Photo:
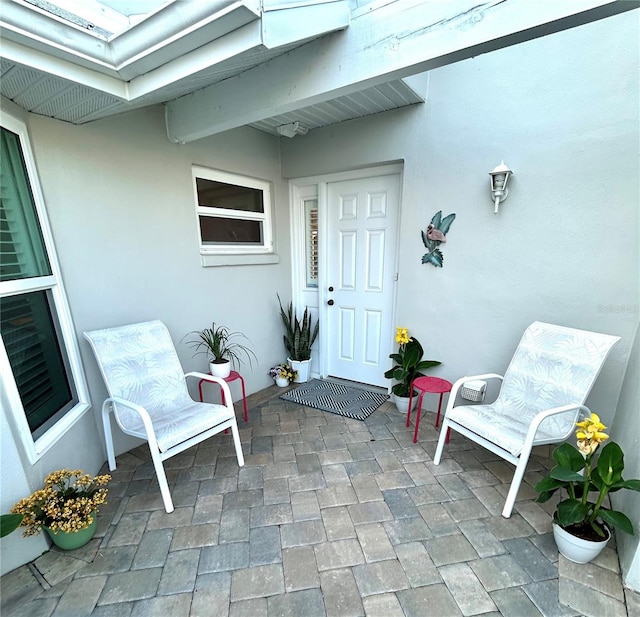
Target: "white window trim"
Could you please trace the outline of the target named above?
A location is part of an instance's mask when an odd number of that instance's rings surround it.
[[[38,283],[29,285],[29,279],[14,281],[0,282],[0,291],[3,296],[46,289],[51,291],[61,335],[61,342],[64,346],[69,364],[70,378],[73,384],[79,402],[34,442],[26,417],[4,345],[0,340],[0,382],[6,394],[7,404],[7,416],[21,442],[30,463],[34,464],[79,421],[91,406],[87,384],[81,360],[74,327],[61,275],[58,259],[39,181],[27,129],[24,122],[3,110],[0,124],[6,129],[18,135],[25,163],[26,169],[44,242],[53,275],[46,277],[38,277]]]
[[[198,243],[203,265],[224,265],[228,262],[207,259],[214,256],[265,255],[272,255],[274,251],[272,223],[272,205],[271,186],[270,182],[237,174],[194,165],[192,169],[192,174]],[[236,245],[222,246],[206,246],[202,244],[199,219],[201,215],[205,216],[231,218],[246,220],[263,221],[263,243],[259,246]],[[263,199],[264,213],[245,212],[199,205],[196,177],[259,190],[263,192]],[[264,263],[273,263],[272,259]]]

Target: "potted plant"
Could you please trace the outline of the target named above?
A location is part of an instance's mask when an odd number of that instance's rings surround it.
[[[279,387],[286,387],[290,382],[295,380],[298,375],[297,371],[293,369],[287,364],[282,363],[273,367],[269,370],[269,374],[275,381]]]
[[[21,515],[20,526],[25,527],[24,537],[38,534],[43,527],[56,546],[66,550],[71,550],[84,545],[93,537],[97,523],[97,512],[100,506],[106,502],[107,490],[106,485],[111,479],[111,475],[101,475],[93,477],[80,470],[62,469],[49,474],[45,480],[44,488],[38,490],[28,497],[21,500],[10,510],[14,514]]]
[[[576,424],[577,448],[566,442],[554,449],[553,455],[556,465],[534,488],[540,493],[537,502],[545,502],[559,489],[566,491],[566,498],[557,504],[553,519],[553,533],[560,553],[572,561],[579,563],[587,563],[597,556],[607,544],[614,526],[627,533],[634,534],[633,526],[629,518],[621,512],[605,507],[605,501],[609,493],[623,489],[640,491],[640,480],[623,480],[622,475],[624,468],[624,455],[619,445],[614,442],[607,443],[596,457],[599,447],[609,436],[603,432],[606,428],[596,413],[592,413],[590,417]]]
[[[394,395],[396,406],[399,412],[404,414],[408,412],[409,399],[411,394],[411,387],[413,382],[417,377],[424,376],[423,370],[440,365],[442,362],[431,360],[422,360],[424,353],[423,347],[415,337],[409,337],[407,328],[397,327],[396,332],[396,341],[399,345],[398,353],[394,353],[389,356],[396,364],[384,374],[385,378],[394,379],[398,382],[391,387]],[[413,403],[417,402],[417,396],[413,396]]]
[[[308,308],[306,306],[301,321],[294,312],[292,301],[285,311],[278,294],[281,318],[286,331],[283,337],[284,345],[288,353],[287,360],[292,368],[297,371],[296,384],[308,381],[310,373],[311,355],[311,348],[319,333],[319,323],[312,324],[312,318]]]
[[[245,357],[252,367],[252,358],[257,360],[253,351],[236,340],[242,338],[249,340],[241,333],[232,331],[225,326],[218,326],[214,321],[211,328],[206,328],[200,331],[193,331],[189,334],[195,335],[196,338],[187,342],[197,351],[193,355],[206,354],[210,359],[210,374],[224,379],[230,375],[232,365],[240,365]]]

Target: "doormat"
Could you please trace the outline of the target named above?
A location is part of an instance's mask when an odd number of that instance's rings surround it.
[[[358,420],[364,420],[389,398],[386,395],[333,382],[314,379],[308,382],[304,383],[280,396],[281,399]]]

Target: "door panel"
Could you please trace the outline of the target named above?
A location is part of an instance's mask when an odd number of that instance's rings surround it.
[[[388,357],[392,340],[392,316],[394,289],[396,244],[400,189],[400,175],[393,174],[368,178],[329,183],[327,187],[328,239],[326,286],[335,288],[326,297],[335,303],[327,307],[328,375],[380,386],[388,385],[384,373],[390,364]]]

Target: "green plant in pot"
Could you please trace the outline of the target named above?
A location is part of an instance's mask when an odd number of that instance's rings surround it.
[[[576,424],[577,448],[566,442],[554,449],[553,458],[556,463],[549,475],[538,482],[534,489],[540,492],[537,502],[546,502],[560,489],[567,495],[557,504],[553,519],[554,536],[560,552],[569,559],[578,563],[586,563],[597,556],[609,540],[611,530],[616,527],[626,533],[634,534],[633,526],[629,518],[623,513],[606,506],[608,494],[623,489],[640,491],[640,479],[624,480],[622,474],[624,467],[624,456],[619,444],[610,441],[600,449],[600,445],[609,438],[597,414],[592,413],[590,417]]]
[[[299,374],[295,380],[298,383],[308,381],[309,377],[311,357],[311,349],[319,333],[319,324],[317,320],[313,326],[312,318],[308,307],[305,308],[302,318],[298,318],[293,308],[293,303],[290,301],[286,309],[282,306],[281,300],[278,294],[281,318],[285,329],[283,337],[284,346],[288,353],[288,361],[292,368]]]
[[[108,490],[106,486],[111,479],[110,475],[91,476],[80,470],[62,469],[49,474],[45,480],[44,487],[17,502],[11,510],[12,515],[2,515],[2,532],[3,536],[15,529],[15,523],[26,528],[23,534],[25,537],[37,534],[44,529],[56,545],[65,550],[75,549],[87,543],[95,533],[97,522],[97,513],[101,505],[105,504]]]
[[[385,378],[394,379],[398,382],[392,386],[392,391],[395,396],[396,406],[401,413],[406,413],[408,409],[408,400],[411,394],[411,385],[416,378],[424,375],[423,371],[441,364],[441,361],[423,360],[424,350],[419,341],[414,337],[409,337],[407,328],[397,327],[396,332],[396,341],[399,345],[398,353],[394,353],[389,356],[395,363],[393,367],[384,373]]]
[[[232,332],[228,327],[217,325],[213,322],[212,327],[197,331],[193,331],[188,334],[195,335],[195,338],[187,342],[196,350],[193,355],[204,354],[210,357],[210,371],[212,375],[223,378],[228,377],[230,373],[232,365],[239,367],[243,360],[247,360],[252,367],[252,359],[257,360],[255,354],[251,349],[240,343],[239,339],[248,340],[246,336],[238,332]]]

